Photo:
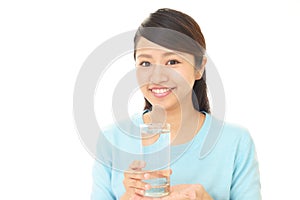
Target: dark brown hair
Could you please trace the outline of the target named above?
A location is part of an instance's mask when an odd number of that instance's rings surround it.
[[[195,58],[195,64],[198,69],[201,65],[203,56],[205,53],[206,45],[204,37],[199,26],[195,20],[191,17],[186,14],[176,10],[166,8],[160,9],[150,15],[140,26],[135,36],[134,41],[135,49],[138,41],[141,36],[153,42],[170,49],[177,50],[193,54]],[[195,109],[199,111],[204,111],[210,114],[210,109],[209,102],[207,94],[206,75],[205,69],[200,80],[196,80],[193,87],[193,95],[192,99],[193,103]],[[145,98],[145,105],[144,109],[152,110],[152,106],[150,102]],[[134,52],[134,59],[135,57],[135,51]],[[170,35],[170,31],[172,32]]]

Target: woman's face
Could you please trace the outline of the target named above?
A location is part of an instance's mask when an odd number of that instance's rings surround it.
[[[201,77],[201,72],[195,70],[194,63],[194,56],[190,54],[169,49],[156,44],[142,37],[138,42],[136,46],[136,58],[137,78],[142,92],[145,98],[153,105],[158,105],[167,110],[179,106],[184,102],[188,101],[192,102],[192,90],[195,80],[200,79]]]

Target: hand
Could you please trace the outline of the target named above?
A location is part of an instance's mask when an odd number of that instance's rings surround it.
[[[147,164],[143,161],[135,161],[130,165],[129,170],[128,170],[124,172],[124,177],[123,184],[125,188],[126,192],[125,193],[121,198],[123,200],[133,199],[134,197],[141,198],[142,198],[146,190],[150,189],[151,187],[152,186],[147,183],[142,181],[145,180],[160,177],[167,177],[171,175],[172,171],[170,170],[163,170],[150,172],[148,171],[142,171],[142,170],[146,165]]]
[[[139,196],[143,195],[145,190],[150,189],[150,185],[142,181],[143,180],[148,178],[150,174],[142,172],[142,169],[146,166],[145,162],[141,161],[135,161],[130,165],[128,170],[124,172],[124,177],[123,184],[125,188],[126,192],[125,193],[122,197],[121,199],[127,200],[132,198],[132,197],[136,196],[141,197]]]
[[[213,200],[211,196],[207,193],[203,186],[199,184],[186,184],[182,185],[176,185],[171,187],[170,190],[171,190],[169,195],[165,197],[158,198],[154,198],[137,196],[137,195],[132,198],[132,200]]]

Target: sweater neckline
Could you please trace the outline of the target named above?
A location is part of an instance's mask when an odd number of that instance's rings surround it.
[[[171,148],[175,150],[185,148],[201,148],[201,147],[206,136],[208,132],[208,130],[210,126],[211,120],[211,116],[209,113],[202,111],[201,111],[205,116],[204,122],[203,122],[202,126],[195,136],[189,141],[183,144],[174,145],[173,144]],[[138,115],[138,120],[137,118],[138,124],[140,124],[144,123],[143,119],[143,115],[148,112],[150,111],[148,110],[144,110],[143,112]]]

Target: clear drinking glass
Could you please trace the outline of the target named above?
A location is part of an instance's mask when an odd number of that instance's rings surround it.
[[[140,126],[142,157],[146,164],[145,168],[143,168],[143,171],[148,171],[151,175],[151,179],[143,180],[151,185],[151,189],[145,191],[145,196],[152,197],[160,197],[168,195],[170,190],[170,181],[169,176],[163,176],[161,173],[162,170],[169,170],[170,166],[170,124],[166,123],[150,123],[148,124],[141,124]]]

